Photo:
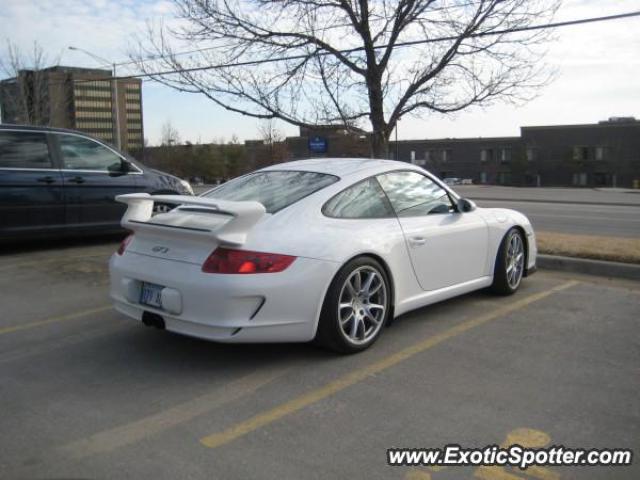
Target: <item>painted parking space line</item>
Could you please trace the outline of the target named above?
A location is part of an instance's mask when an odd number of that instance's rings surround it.
[[[472,477],[481,480],[524,480],[528,479],[551,480],[560,480],[560,475],[550,468],[538,466],[530,466],[524,471],[516,467],[481,466],[474,470]],[[541,448],[549,446],[551,442],[550,436],[543,431],[529,428],[518,428],[508,433],[505,440],[500,445],[503,449],[514,445],[518,445],[525,448]],[[424,467],[412,467],[405,473],[404,480],[436,480],[440,477],[439,473],[444,471],[451,472],[455,467],[432,465]],[[455,478],[471,478],[464,476],[460,477],[460,471]]]
[[[388,369],[412,357],[463,333],[523,308],[556,293],[572,287],[580,283],[574,279],[544,291],[536,293],[500,307],[490,312],[464,322],[403,349],[376,362],[343,376],[332,382],[231,426],[220,432],[211,434],[200,439],[201,444],[210,448],[216,448],[229,443],[254,431],[273,423],[306,407],[312,405],[364,380],[370,376]]]
[[[63,322],[80,318],[90,315],[103,312],[112,309],[112,305],[104,305],[102,306],[77,312],[70,314],[48,318],[43,320],[26,323],[4,327],[0,327],[0,335],[4,335],[51,324]]]
[[[97,433],[89,437],[70,443],[59,448],[60,452],[76,459],[80,459],[96,454],[108,452],[162,432],[222,406],[227,403],[238,400],[243,397],[251,394],[289,371],[291,366],[260,369],[219,387],[210,392],[188,401],[130,423],[108,430]]]

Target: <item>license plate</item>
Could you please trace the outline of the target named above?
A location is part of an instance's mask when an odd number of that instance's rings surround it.
[[[155,284],[147,283],[143,282],[141,290],[140,303],[160,309],[162,308],[161,294],[164,287]]]

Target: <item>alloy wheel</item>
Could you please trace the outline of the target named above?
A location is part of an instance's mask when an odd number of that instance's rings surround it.
[[[524,267],[524,246],[520,234],[514,233],[509,240],[506,259],[506,275],[508,284],[512,289],[516,289],[521,281]]]
[[[338,317],[341,333],[351,344],[360,345],[368,342],[377,335],[383,323],[387,307],[387,286],[383,277],[380,272],[371,266],[363,266],[356,269],[348,276],[341,289],[338,305]]]

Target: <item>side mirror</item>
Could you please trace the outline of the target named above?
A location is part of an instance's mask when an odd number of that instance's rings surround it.
[[[458,212],[463,213],[471,212],[477,208],[476,204],[472,201],[468,199],[464,198],[461,198],[457,200],[457,208]]]
[[[117,176],[124,175],[132,171],[131,164],[125,160],[120,161],[122,162],[112,164],[107,168],[111,176]]]

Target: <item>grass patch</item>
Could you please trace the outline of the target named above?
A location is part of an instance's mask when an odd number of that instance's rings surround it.
[[[540,253],[544,254],[557,255],[629,263],[640,263],[640,239],[632,238],[609,237],[588,235],[578,235],[549,232],[536,232],[537,245]]]

